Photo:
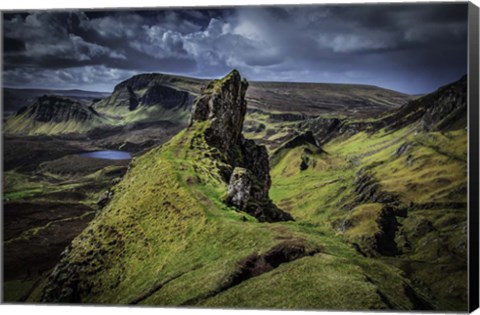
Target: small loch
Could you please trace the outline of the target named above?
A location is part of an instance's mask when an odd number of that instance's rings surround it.
[[[100,151],[93,151],[82,153],[81,152],[80,156],[84,157],[100,159],[115,160],[130,160],[132,157],[130,153],[125,151],[106,150],[102,150]]]

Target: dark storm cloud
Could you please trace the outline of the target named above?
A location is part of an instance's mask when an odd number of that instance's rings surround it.
[[[131,11],[37,12],[4,15],[4,84],[12,86],[48,86],[62,88],[112,89],[117,82],[136,73],[159,71],[203,77],[216,77],[224,74],[233,68],[237,68],[250,80],[333,82],[373,84],[410,93],[427,92],[466,73],[467,61],[467,4],[452,4],[333,5],[323,6],[247,7],[220,9],[144,10]]]

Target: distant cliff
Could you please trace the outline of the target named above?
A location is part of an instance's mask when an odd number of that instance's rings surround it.
[[[88,131],[107,123],[107,119],[103,117],[91,107],[67,98],[53,95],[49,96],[45,95],[37,99],[32,105],[21,108],[16,114],[8,118],[5,124],[5,133],[27,134],[29,135],[40,134],[78,133],[80,133]]]

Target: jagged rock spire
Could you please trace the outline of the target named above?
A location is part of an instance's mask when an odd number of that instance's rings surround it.
[[[227,151],[234,145],[239,142],[246,112],[246,107],[245,94],[249,83],[243,78],[237,70],[233,70],[222,79],[212,81],[203,92],[203,95],[196,99],[194,103],[191,121],[191,125],[197,122],[209,120],[211,124],[207,136],[207,141],[212,145],[223,151]]]
[[[229,185],[226,203],[252,215],[260,221],[269,221],[267,222],[294,220],[291,216],[277,208],[270,199],[268,194],[271,184],[269,169],[268,154],[265,147],[256,145],[254,141],[245,139],[242,134],[243,124],[246,112],[245,94],[249,84],[236,69],[221,79],[212,81],[194,103],[190,127],[194,128],[198,123],[209,123],[204,133],[205,140],[209,145],[218,149],[221,153],[220,158],[224,164],[221,171],[225,182]]]

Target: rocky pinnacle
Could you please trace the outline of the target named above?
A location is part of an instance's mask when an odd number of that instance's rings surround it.
[[[225,182],[229,185],[226,203],[250,214],[262,222],[268,222],[294,220],[289,214],[277,208],[270,199],[268,194],[271,184],[269,169],[268,154],[265,147],[257,145],[254,141],[245,139],[242,133],[243,124],[246,112],[246,105],[245,94],[249,84],[236,69],[221,79],[212,81],[194,103],[192,116],[189,128],[194,128],[198,122],[209,122],[204,134],[206,141],[209,145],[218,149],[222,154],[222,162],[228,165],[222,172]]]

